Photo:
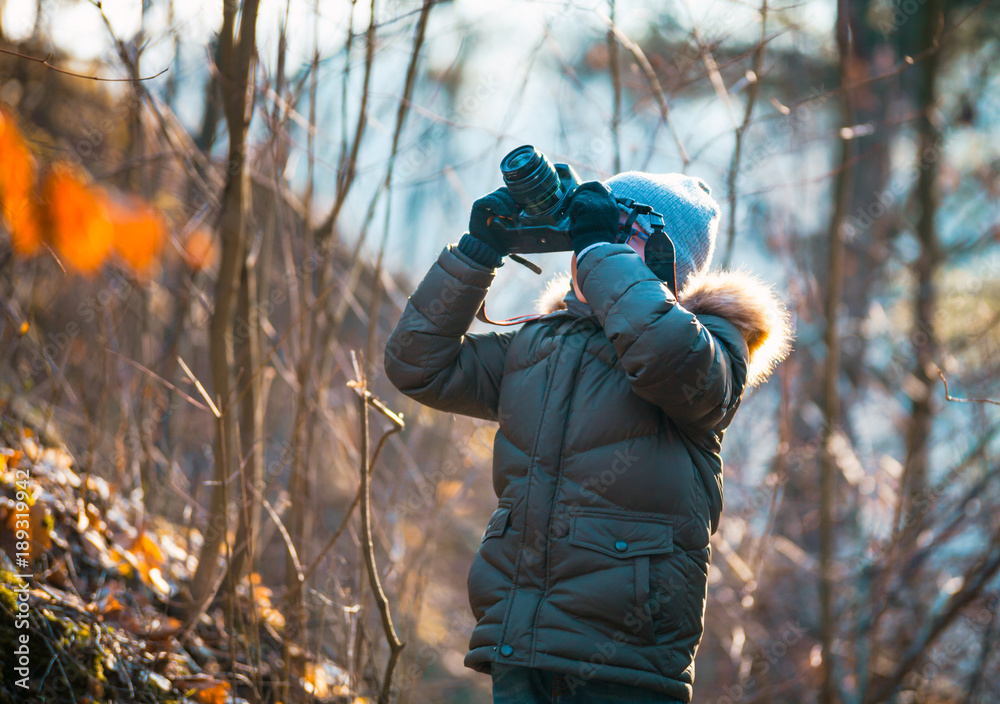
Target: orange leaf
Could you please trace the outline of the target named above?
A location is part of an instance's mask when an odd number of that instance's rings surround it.
[[[0,109],[0,164],[4,165],[0,173],[0,202],[4,221],[11,234],[14,251],[25,256],[37,253],[42,241],[34,194],[36,175],[35,161],[13,119]]]
[[[229,685],[225,682],[220,682],[211,687],[197,691],[194,695],[194,700],[200,704],[226,704],[229,700]]]
[[[50,169],[43,184],[43,196],[52,242],[60,256],[71,266],[84,273],[91,273],[100,267],[111,251],[114,234],[114,229],[105,204],[106,199],[85,182],[83,178],[69,166],[64,164],[55,164]]]
[[[201,704],[226,704],[231,700],[230,693],[230,686],[228,682],[214,679],[206,675],[194,675],[175,679],[171,682],[176,690],[186,692],[188,697]]]
[[[190,233],[183,244],[182,254],[189,267],[196,272],[211,268],[216,258],[216,247],[213,237],[205,231],[199,229]]]
[[[43,501],[34,501],[28,508],[28,514],[27,537],[29,545],[29,559],[33,562],[39,558],[45,550],[50,549],[52,544],[48,507]],[[15,550],[16,546],[15,540],[22,540],[17,534],[17,529],[25,529],[24,524],[18,525],[18,521],[24,519],[24,514],[13,510],[13,502],[4,506],[2,514],[3,525],[0,525],[0,547],[13,560],[18,552],[24,552],[19,549]]]
[[[147,271],[160,252],[166,235],[165,223],[159,213],[149,206],[134,200],[126,203],[109,200],[108,210],[114,231],[114,248],[120,257],[135,270],[140,272]]]

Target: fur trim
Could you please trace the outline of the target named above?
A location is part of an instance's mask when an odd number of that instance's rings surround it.
[[[793,334],[789,314],[783,301],[777,296],[772,287],[753,275],[743,271],[726,270],[691,275],[678,298],[681,305],[695,315],[712,315],[726,319],[742,332],[750,353],[747,386],[754,387],[764,382],[775,368],[789,354]],[[549,281],[536,306],[539,312],[545,314],[566,308],[563,299],[571,284],[569,275],[561,275]]]
[[[695,315],[713,315],[727,320],[741,331],[750,352],[747,386],[753,387],[763,383],[775,368],[789,354],[793,334],[788,310],[770,285],[748,272],[736,270],[697,273],[688,279],[678,298],[681,305]]]
[[[546,285],[544,290],[536,301],[536,311],[542,314],[546,314],[565,309],[566,305],[563,299],[568,292],[572,284],[570,274],[562,273],[549,280]]]

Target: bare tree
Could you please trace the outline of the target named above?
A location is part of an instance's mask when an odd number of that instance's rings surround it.
[[[211,326],[211,365],[214,394],[221,413],[216,422],[215,462],[215,482],[207,527],[197,569],[191,585],[192,599],[189,615],[196,615],[204,609],[218,587],[218,557],[220,546],[227,542],[228,518],[231,497],[229,483],[234,476],[244,477],[238,433],[239,409],[232,402],[234,356],[233,343],[233,316],[241,272],[245,265],[249,180],[246,168],[246,135],[252,113],[254,84],[251,70],[254,57],[258,0],[246,0],[241,4],[238,28],[236,23],[237,7],[233,1],[225,0],[219,48],[221,85],[229,142],[225,189],[223,194],[219,225],[222,242],[222,257],[216,284],[216,291]]]

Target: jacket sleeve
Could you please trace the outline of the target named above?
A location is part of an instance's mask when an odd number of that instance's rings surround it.
[[[441,254],[407,302],[400,319],[388,339],[384,357],[386,375],[395,387],[408,396],[432,408],[492,420],[497,420],[500,387],[507,347],[516,332],[475,334],[467,333],[494,277],[494,272],[471,261],[450,245]]]
[[[615,348],[634,393],[660,407],[677,423],[706,429],[714,428],[739,401],[745,386],[749,353],[741,333],[732,323],[714,316],[699,318],[682,307],[667,286],[655,277],[638,255],[628,245],[615,244],[594,249],[579,265],[578,276],[583,293]]]

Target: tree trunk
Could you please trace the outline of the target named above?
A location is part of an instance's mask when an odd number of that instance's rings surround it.
[[[871,383],[866,365],[867,343],[862,326],[869,314],[872,300],[887,280],[886,267],[892,259],[889,253],[896,232],[894,212],[897,196],[891,182],[890,147],[898,129],[891,123],[892,106],[899,100],[899,77],[891,77],[857,87],[852,101],[854,125],[873,125],[872,134],[854,136],[856,162],[853,170],[851,195],[845,218],[850,225],[845,246],[845,275],[852,283],[843,293],[846,321],[842,344],[842,370],[852,392],[866,388]],[[866,79],[885,70],[885,66],[895,62],[898,53],[896,37],[889,37],[866,20],[876,0],[856,0],[851,3],[851,22],[852,52],[859,79]]]
[[[240,272],[243,266],[246,235],[246,205],[248,200],[249,182],[245,166],[245,140],[252,110],[252,83],[250,68],[254,52],[258,0],[246,0],[242,6],[239,34],[235,35],[236,5],[230,0],[224,0],[224,17],[219,49],[222,96],[229,137],[227,175],[219,226],[222,242],[222,257],[216,285],[214,308],[210,329],[210,347],[212,378],[215,398],[221,412],[217,420],[215,448],[215,486],[197,570],[192,582],[192,616],[206,607],[217,589],[218,553],[228,533],[229,491],[227,480],[237,473],[240,456],[236,441],[238,409],[230,397],[233,362],[233,312]]]
[[[935,224],[938,201],[936,184],[940,151],[939,134],[934,113],[937,101],[936,80],[940,63],[940,51],[932,51],[924,61],[920,91],[917,164],[921,166],[917,186],[917,201],[921,208],[915,232],[921,250],[914,264],[915,284],[913,304],[914,318],[911,339],[915,354],[911,413],[906,435],[906,451],[901,491],[907,497],[897,505],[904,506],[908,517],[901,522],[898,510],[894,527],[914,537],[918,531],[906,528],[919,525],[925,502],[920,499],[927,486],[928,456],[933,416],[933,394],[937,379],[935,366],[939,346],[934,324],[938,301],[934,280],[943,260]],[[925,49],[934,45],[942,18],[944,0],[928,0],[924,15],[923,40]]]
[[[256,256],[248,254],[242,268],[235,338],[238,342],[238,392],[241,396],[240,405],[240,473],[241,483],[239,521],[230,570],[233,583],[238,583],[249,560],[255,557],[260,526],[261,500],[264,489],[264,457],[263,438],[264,410],[261,397],[261,376],[257,373],[261,357],[259,334],[260,301],[258,297]]]
[[[838,326],[844,283],[844,242],[845,220],[852,175],[853,140],[842,137],[840,160],[834,190],[834,206],[829,229],[829,265],[825,305],[826,330],[825,335],[826,358],[824,370],[823,405],[824,422],[820,460],[820,575],[819,592],[821,611],[821,638],[823,677],[819,704],[833,704],[838,699],[833,650],[836,629],[833,600],[834,518],[833,514],[837,489],[837,465],[831,449],[832,442],[839,430],[840,402],[838,383],[840,375],[840,331]],[[853,56],[851,45],[848,0],[839,0],[836,27],[836,37],[840,59],[839,75],[842,92],[842,123],[846,128],[853,124],[852,94],[850,86]]]

